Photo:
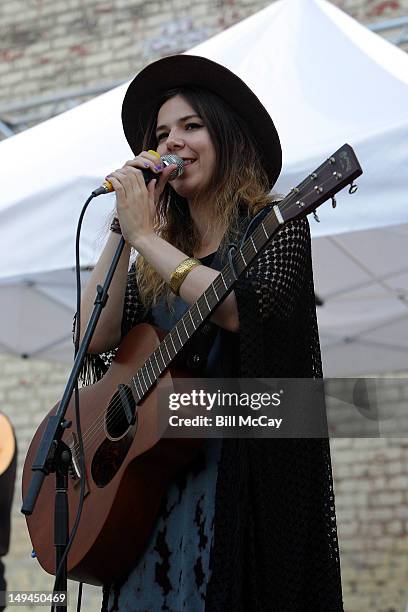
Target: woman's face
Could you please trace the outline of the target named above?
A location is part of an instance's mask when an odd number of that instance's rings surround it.
[[[201,118],[182,96],[178,95],[164,102],[158,113],[156,133],[158,145],[157,150],[160,155],[171,153],[175,154],[185,160],[184,171],[182,175],[170,183],[178,194],[189,200],[207,188],[210,182],[215,166],[216,153],[207,128]]]

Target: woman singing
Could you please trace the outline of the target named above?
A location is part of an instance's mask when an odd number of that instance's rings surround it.
[[[125,97],[122,116],[125,134],[135,157],[107,177],[116,192],[117,220],[83,297],[83,322],[87,321],[92,308],[96,284],[101,284],[122,233],[127,242],[109,292],[109,297],[89,350],[96,355],[116,348],[125,334],[139,322],[147,322],[170,331],[189,306],[195,303],[226,263],[229,243],[237,243],[255,216],[254,228],[270,210],[271,191],[281,170],[281,146],[274,124],[262,104],[242,80],[221,65],[200,57],[180,55],[157,60],[140,72],[132,82]],[[193,462],[170,486],[146,549],[130,573],[104,587],[104,610],[216,612],[236,611],[255,612],[337,612],[343,610],[330,457],[328,439],[235,439],[207,440]],[[234,378],[320,378],[322,374],[312,272],[309,228],[306,218],[288,223],[274,237],[211,317],[211,343],[198,371],[201,377]],[[157,155],[174,154],[184,160],[184,173],[169,181],[174,166],[163,168]],[[146,185],[140,170],[151,169],[156,177]],[[130,267],[131,248],[139,254]]]

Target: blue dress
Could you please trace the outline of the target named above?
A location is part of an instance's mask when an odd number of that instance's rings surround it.
[[[213,439],[204,441],[203,448],[187,471],[171,484],[163,501],[159,516],[144,553],[136,566],[115,593],[113,588],[109,596],[108,608],[136,612],[156,612],[163,611],[178,612],[184,610],[191,612],[204,612],[206,591],[211,574],[211,553],[214,536],[214,520],[215,498],[218,468],[221,451],[221,440]],[[163,299],[152,310],[153,323],[168,332],[187,310],[188,305],[178,296],[174,303],[174,313],[169,312]],[[208,357],[205,376],[221,376],[219,354],[220,340],[218,332]],[[207,266],[213,255],[201,259]]]

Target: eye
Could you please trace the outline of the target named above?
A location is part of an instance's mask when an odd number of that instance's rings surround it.
[[[187,123],[185,126],[186,129],[195,128],[199,128],[203,127],[202,125],[194,122],[190,122],[192,123]]]
[[[166,138],[168,134],[164,132],[163,132],[158,135],[157,136],[157,141],[160,142],[165,136]]]

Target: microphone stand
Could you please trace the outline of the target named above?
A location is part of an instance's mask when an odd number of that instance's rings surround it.
[[[54,542],[56,549],[56,561],[55,572],[57,573],[68,543],[69,521],[69,514],[67,490],[68,486],[68,471],[71,460],[71,452],[69,448],[62,440],[63,433],[72,425],[71,421],[64,420],[68,405],[75,387],[91,340],[102,311],[108,299],[108,290],[125,244],[125,240],[122,235],[103,284],[97,286],[97,292],[92,313],[72,368],[62,399],[54,416],[50,416],[37,451],[32,467],[33,472],[28,490],[23,501],[21,512],[26,515],[32,515],[44,478],[52,472],[56,473],[56,487],[54,529]],[[56,585],[58,591],[67,592],[67,555],[65,555],[59,578]],[[66,612],[66,606],[57,606],[57,612]]]

